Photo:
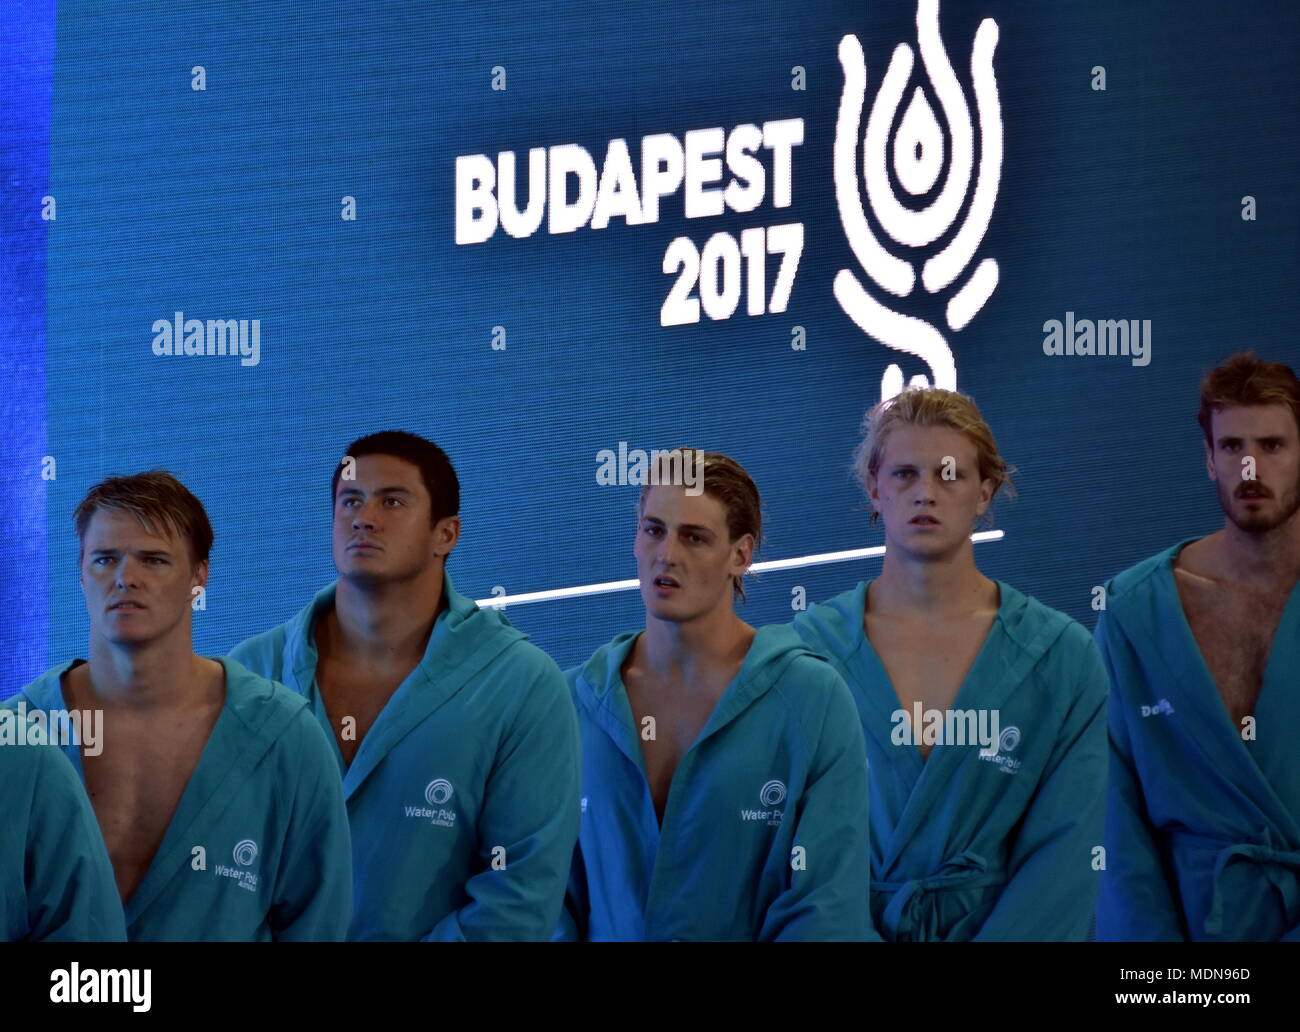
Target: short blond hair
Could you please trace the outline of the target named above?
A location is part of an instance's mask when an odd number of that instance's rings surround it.
[[[1015,495],[1012,474],[1017,471],[1001,457],[991,429],[981,415],[973,399],[957,392],[935,387],[908,387],[899,394],[872,407],[865,415],[861,426],[862,438],[853,457],[854,473],[865,494],[868,490],[868,479],[877,475],[889,434],[901,426],[946,427],[961,433],[975,446],[980,479],[994,481],[993,498],[1003,489],[1009,497]],[[987,512],[982,521],[992,523]],[[872,522],[879,514],[872,512]]]

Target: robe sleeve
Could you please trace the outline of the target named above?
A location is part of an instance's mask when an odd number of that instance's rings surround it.
[[[499,746],[486,786],[483,807],[477,827],[481,868],[464,883],[465,903],[438,922],[424,941],[548,941],[557,929],[579,828],[581,760],[577,715],[564,676],[551,663],[524,693],[523,701]]]
[[[586,941],[589,915],[585,868],[579,844],[574,851],[569,880],[568,888],[566,892],[558,926],[551,940],[559,942]]]
[[[5,746],[31,750],[37,765],[33,787],[25,861],[25,893],[28,903],[28,941],[126,941],[124,914],[111,863],[93,810],[73,766],[56,745],[31,746]]]
[[[1094,633],[1112,685],[1109,712],[1109,782],[1105,837],[1107,866],[1103,876],[1097,912],[1097,938],[1101,941],[1182,941],[1186,939],[1177,893],[1156,843],[1148,817],[1141,781],[1137,775],[1126,720],[1126,710],[1132,709],[1132,685],[1143,676],[1139,662],[1117,622],[1103,610]]]
[[[825,665],[824,676],[833,680],[807,784],[792,813],[796,822],[792,848],[800,851],[796,865],[794,855],[782,858],[788,879],[787,887],[770,903],[757,939],[764,941],[879,941],[870,917],[870,870],[867,763],[861,723],[848,688],[833,669]]]
[[[274,941],[344,941],[352,919],[352,850],[348,816],[336,759],[326,733],[305,707],[298,714],[296,731],[298,739],[294,749],[300,773],[285,838],[282,865],[277,878],[276,893],[268,918]]]
[[[1057,646],[1060,680],[1075,672],[1071,690],[1073,701],[1065,715],[1056,744],[1018,828],[1008,859],[1008,880],[996,904],[974,939],[978,941],[1048,941],[1084,939],[1093,916],[1100,874],[1094,869],[1095,851],[1103,842],[1107,751],[1105,717],[1108,686],[1103,662],[1084,628],[1074,623]]]

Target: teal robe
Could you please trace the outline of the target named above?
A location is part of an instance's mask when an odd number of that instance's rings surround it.
[[[597,651],[584,666],[568,671],[582,730],[583,780],[582,827],[558,940],[807,940],[865,940],[875,938],[867,915],[868,857],[867,770],[862,738],[848,691],[830,666],[810,653],[787,627],[759,628],[742,666],[674,773],[661,827],[646,776],[640,734],[619,672],[638,634],[622,633]]]
[[[51,941],[64,942],[125,941],[126,933],[123,912],[112,869],[92,807],[72,765],[55,745],[0,744],[0,941]]]
[[[1112,678],[1110,714],[1111,768],[1106,838],[1108,862],[1098,912],[1099,940],[1300,940],[1300,693],[1300,584],[1292,590],[1274,637],[1255,711],[1254,740],[1233,724],[1185,616],[1173,574],[1174,559],[1191,538],[1123,572],[1107,584],[1106,605],[1094,632]]]
[[[877,930],[888,941],[943,940],[1083,940],[1090,927],[1098,888],[1106,778],[1105,671],[1088,633],[1080,624],[999,581],[1000,603],[994,623],[954,701],[952,710],[998,712],[1000,736],[996,755],[982,756],[980,744],[937,744],[924,762],[915,744],[893,744],[900,700],[863,627],[868,581],[795,617],[794,628],[813,648],[829,657],[852,691],[865,734],[871,773],[872,913]]]
[[[579,767],[576,717],[562,675],[555,663],[494,609],[480,609],[444,578],[445,609],[437,617],[422,661],[388,700],[348,766],[342,757],[316,678],[315,621],[334,604],[335,584],[330,585],[290,621],[240,644],[230,655],[301,694],[328,737],[335,779],[343,784],[352,831],[355,902],[349,938],[356,940],[546,940],[559,917],[569,862],[577,832]]]
[[[300,697],[225,658],[225,702],[147,872],[125,904],[126,931],[132,941],[301,941],[342,939],[346,933],[351,897],[347,817],[328,744]],[[49,670],[8,703],[24,699],[29,709],[65,711],[61,676],[84,660],[72,660]],[[71,743],[65,752],[81,776],[80,746]]]

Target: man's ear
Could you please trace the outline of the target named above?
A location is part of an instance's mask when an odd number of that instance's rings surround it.
[[[866,480],[866,492],[873,509],[878,514],[880,510],[878,488],[878,478],[876,473],[868,473]]]
[[[756,545],[754,534],[746,533],[735,542],[734,546],[739,553],[739,558],[744,567],[746,572],[752,563],[754,550]]]
[[[194,565],[192,576],[192,586],[206,587],[206,583],[209,575],[210,565],[208,560],[202,560]]]
[[[1210,441],[1203,441],[1205,450],[1207,475],[1212,482],[1217,482],[1217,473],[1214,466],[1213,449]]]
[[[434,528],[434,554],[445,560],[450,555],[458,542],[461,531],[461,522],[459,516],[448,516],[438,521]]]

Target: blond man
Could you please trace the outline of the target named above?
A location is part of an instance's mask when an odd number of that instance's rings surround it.
[[[886,940],[1066,940],[1086,937],[1096,899],[1106,765],[1104,668],[1086,630],[1067,616],[978,571],[970,534],[1011,476],[990,430],[969,397],[939,389],[911,388],[868,412],[855,466],[874,513],[884,523],[886,548],[881,575],[797,616],[793,626],[808,643],[831,660],[855,696],[866,739],[871,781],[871,911],[877,929]]]

